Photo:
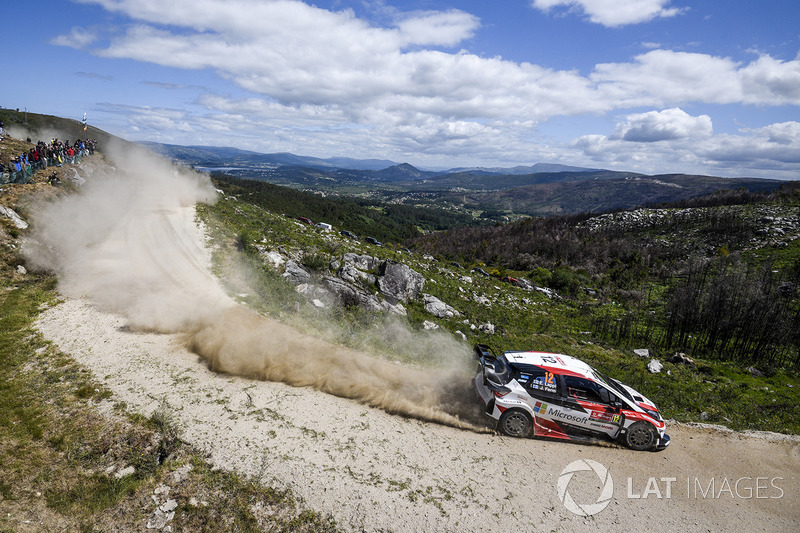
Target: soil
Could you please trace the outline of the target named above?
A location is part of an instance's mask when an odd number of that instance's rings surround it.
[[[315,510],[332,515],[344,531],[502,531],[518,529],[580,531],[601,527],[619,531],[650,529],[661,531],[797,531],[800,523],[800,441],[795,437],[763,433],[743,434],[720,428],[667,423],[672,442],[664,452],[637,452],[611,444],[579,444],[533,438],[515,439],[494,434],[489,419],[484,419],[486,433],[403,417],[313,389],[216,373],[185,347],[183,336],[131,330],[123,317],[101,311],[81,299],[69,299],[43,313],[37,326],[42,333],[92,371],[131,410],[148,416],[166,404],[180,425],[183,440],[205,451],[213,464],[278,487],[289,487]],[[604,481],[583,463],[584,470],[564,474],[565,467],[585,459],[605,467],[613,483],[613,492],[603,492]],[[608,505],[586,517],[568,510],[570,500],[591,513],[606,500]],[[477,404],[473,396],[459,399]],[[111,409],[110,402],[97,408]]]

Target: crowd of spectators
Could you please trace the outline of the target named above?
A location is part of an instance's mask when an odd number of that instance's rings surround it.
[[[79,139],[73,143],[68,140],[61,142],[58,138],[54,138],[48,143],[41,140],[27,152],[23,152],[15,156],[11,156],[7,162],[0,161],[0,183],[27,183],[35,171],[52,167],[60,167],[66,163],[70,164],[79,162],[81,157],[94,154],[96,143],[94,139],[83,140]]]

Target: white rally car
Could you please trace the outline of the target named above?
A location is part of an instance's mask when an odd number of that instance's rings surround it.
[[[635,450],[664,450],[671,440],[665,433],[665,424],[654,403],[633,389],[600,373],[586,363],[568,355],[534,352],[508,351],[497,356],[487,345],[477,344],[473,352],[480,363],[475,380],[476,389],[488,415],[497,420],[501,433],[516,437],[536,436],[575,440],[603,438],[621,442]]]

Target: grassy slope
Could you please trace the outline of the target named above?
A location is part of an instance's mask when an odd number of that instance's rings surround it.
[[[424,320],[434,321],[450,332],[460,331],[466,335],[469,343],[487,342],[501,349],[533,349],[568,353],[587,360],[603,371],[629,384],[654,400],[669,419],[723,424],[734,429],[765,430],[788,433],[800,433],[800,379],[780,370],[769,377],[755,377],[742,366],[718,361],[697,359],[694,367],[665,362],[663,373],[651,374],[645,368],[650,359],[634,356],[630,348],[602,341],[592,333],[592,315],[596,306],[609,307],[591,299],[550,300],[541,292],[530,292],[452,265],[443,258],[432,261],[424,259],[421,254],[409,254],[392,247],[376,247],[323,232],[228,196],[215,205],[205,209],[205,217],[220,232],[217,239],[230,242],[245,237],[244,247],[251,251],[250,260],[258,269],[262,284],[273,287],[264,299],[251,294],[248,302],[261,310],[289,320],[301,299],[292,291],[286,289],[277,272],[265,265],[257,250],[283,250],[316,267],[319,274],[332,274],[327,267],[329,260],[351,251],[401,261],[424,275],[427,280],[424,291],[438,297],[458,310],[462,316],[450,319],[437,319],[426,313],[418,302],[407,305],[411,327],[420,329]],[[332,319],[347,324],[348,337],[337,339],[341,342],[363,343],[372,322],[362,320],[358,312],[340,312]],[[309,328],[329,332],[329,316],[314,312],[309,304],[299,307]],[[436,364],[433,360],[395,353],[393,357],[416,364]],[[494,336],[470,327],[492,322],[496,329]],[[500,270],[501,274],[522,277],[530,273]],[[487,270],[493,269],[481,263],[465,263],[465,267],[482,266]],[[671,353],[652,353],[664,361]],[[476,302],[481,298],[489,299],[490,305]],[[610,304],[623,313],[625,308],[617,304]]]
[[[0,472],[0,531],[139,531],[156,510],[151,495],[159,484],[171,485],[170,497],[179,502],[174,520],[170,523],[173,531],[335,531],[333,520],[305,508],[289,491],[276,489],[211,468],[203,456],[182,442],[168,411],[159,409],[150,419],[125,414],[124,405],[114,405],[116,416],[99,415],[98,402],[113,402],[113,396],[67,354],[60,352],[33,329],[33,322],[42,310],[56,303],[55,279],[49,275],[23,272],[17,268],[24,263],[18,249],[26,231],[15,228],[7,218],[0,217]],[[25,216],[27,200],[33,195],[40,197],[64,192],[43,183],[47,173],[41,172],[27,185],[4,185],[0,190],[0,205],[13,208]],[[7,138],[2,147],[13,151],[30,148],[25,142]],[[134,474],[117,479],[113,474],[126,466],[134,466]],[[171,476],[177,469],[191,469],[179,484]],[[189,504],[192,497],[204,500],[203,504]]]

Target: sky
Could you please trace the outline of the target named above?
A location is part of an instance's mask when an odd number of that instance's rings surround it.
[[[266,153],[287,152],[310,156],[390,159],[424,168],[489,167],[552,163],[653,174],[688,173],[732,177],[800,179],[800,2],[793,0],[371,0],[105,0],[39,0],[34,14],[28,1],[4,4],[4,75],[0,87],[0,106],[77,119],[129,140],[189,145],[230,146]]]

